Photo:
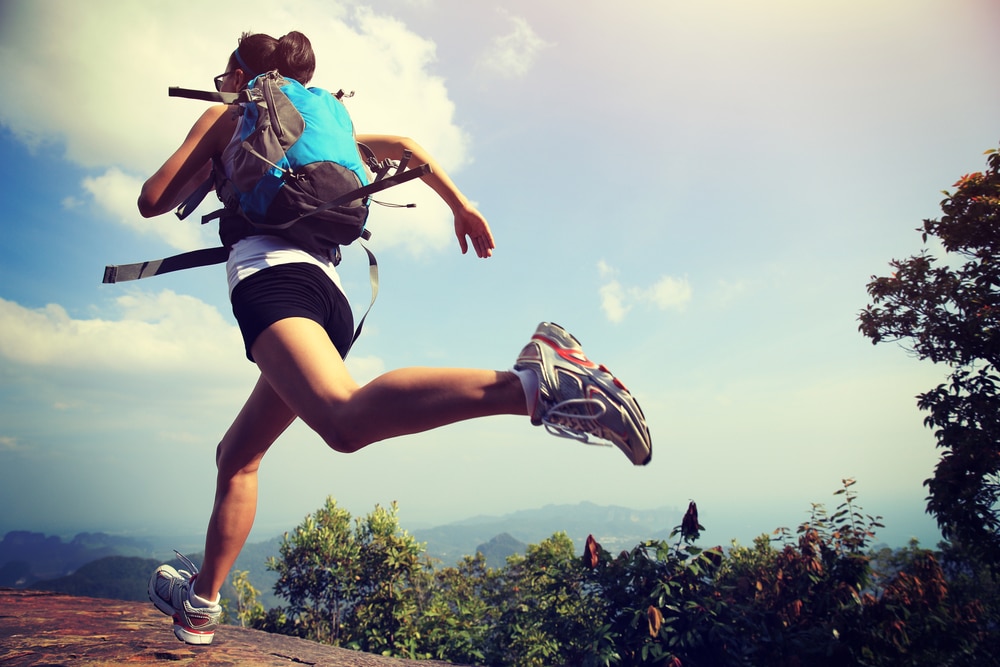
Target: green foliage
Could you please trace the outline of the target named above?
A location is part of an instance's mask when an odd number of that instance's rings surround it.
[[[254,627],[260,625],[264,620],[266,616],[264,605],[259,601],[260,591],[251,584],[248,571],[236,570],[233,574],[231,581],[235,593],[236,603],[235,619],[241,627]],[[233,618],[233,611],[230,607],[230,601],[226,599],[221,602],[227,619]]]
[[[413,589],[422,567],[421,558],[423,546],[399,527],[397,516],[397,506],[395,501],[388,510],[377,505],[374,511],[362,519],[358,519],[353,539],[359,555],[357,561],[356,587],[345,617],[345,645],[368,652],[401,657],[419,657],[419,633],[417,629],[418,609]]]
[[[484,664],[490,632],[498,624],[499,613],[490,601],[500,598],[503,585],[500,576],[486,565],[486,556],[478,552],[475,557],[465,556],[455,567],[445,567],[425,576],[420,605],[422,612],[417,622],[422,644],[429,657],[460,664]]]
[[[665,541],[647,541],[614,557],[590,537],[584,556],[584,566],[590,570],[589,577],[602,614],[599,630],[592,638],[590,654],[585,664],[604,665],[682,664],[687,666],[739,664],[734,653],[733,617],[713,586],[714,576],[723,562],[723,553],[720,547],[704,550],[690,544],[672,546]],[[692,539],[693,533],[685,532],[682,541]]]
[[[932,477],[925,482],[929,490],[928,511],[935,515],[945,537],[964,543],[969,550],[980,550],[983,562],[1000,563],[1000,435],[1000,257],[1000,151],[987,151],[987,171],[963,176],[941,203],[942,218],[925,220],[921,230],[924,242],[934,236],[946,252],[943,262],[926,250],[915,256],[889,263],[896,271],[888,277],[873,277],[867,288],[873,302],[859,315],[860,331],[874,343],[893,341],[903,344],[918,357],[952,367],[951,379],[918,397],[918,407],[928,413],[924,424],[935,431],[938,446],[944,451]]]
[[[727,603],[738,610],[737,625],[747,645],[741,651],[756,664],[781,664],[790,658],[811,665],[850,664],[851,650],[840,638],[858,623],[862,603],[861,592],[871,583],[871,570],[866,552],[876,527],[881,526],[878,518],[864,515],[856,503],[852,480],[844,480],[844,486],[835,493],[844,499],[831,516],[822,504],[813,504],[810,519],[799,526],[793,535],[783,528],[775,532],[779,539],[772,541],[764,535],[755,540],[754,549],[737,550],[719,572],[717,584]]]
[[[279,550],[280,557],[268,560],[268,568],[278,573],[278,580],[274,587],[274,592],[289,601],[289,605],[273,614],[269,613],[262,629],[299,636],[336,645],[341,641],[343,619],[356,598],[360,576],[360,550],[351,531],[351,518],[349,512],[337,507],[333,498],[327,498],[325,505],[303,521],[291,534],[286,533]]]
[[[268,568],[279,573],[274,592],[289,601],[288,607],[270,610],[257,624],[259,628],[385,655],[417,657],[416,602],[411,589],[420,571],[422,546],[399,528],[396,503],[388,510],[378,506],[368,515],[353,522],[348,511],[338,507],[332,498],[327,498],[324,507],[305,519],[290,535],[286,533],[280,548],[280,557],[269,559]]]
[[[978,605],[970,606],[956,600],[949,590],[949,585],[933,552],[915,547],[899,552],[900,569],[876,591],[862,596],[862,615],[852,634],[845,634],[843,639],[863,665],[924,665],[928,667],[942,665],[984,665],[989,663],[970,661],[981,638],[977,637]]]
[[[525,667],[558,664],[579,664],[589,651],[590,638],[599,626],[599,609],[592,593],[587,589],[586,571],[581,568],[575,555],[572,540],[564,533],[558,533],[536,545],[529,545],[525,556],[515,555],[508,558],[506,567],[499,573],[498,585],[491,588],[487,603],[500,614],[489,636],[487,656],[489,664]]]
[[[811,519],[798,527],[794,540],[788,531],[775,531],[782,536],[774,544],[764,535],[755,541],[754,549],[733,549],[716,583],[728,602],[739,609],[739,629],[750,645],[745,653],[754,665],[864,665],[869,666],[979,664],[968,660],[986,638],[976,629],[982,606],[975,601],[962,600],[949,593],[949,584],[933,553],[914,545],[898,551],[882,550],[873,554],[870,549],[880,518],[864,514],[857,504],[852,480],[844,480],[844,487],[835,493],[844,498],[834,513],[828,516],[822,505],[814,505]]]
[[[982,553],[977,549],[971,550],[956,542],[942,543],[938,556],[948,585],[948,598],[959,611],[966,639],[962,655],[967,657],[963,664],[987,667],[1000,667],[1000,654],[995,650],[1000,644],[1000,574],[994,564],[981,563]]]
[[[489,568],[482,553],[435,571],[422,557],[422,547],[398,527],[395,504],[354,520],[331,499],[285,539],[272,566],[280,573],[276,588],[291,604],[260,614],[255,591],[243,572],[233,580],[242,613],[258,627],[398,657],[431,658],[464,664],[528,667],[547,665],[664,665],[668,667],[909,666],[997,664],[991,647],[997,644],[1000,584],[992,571],[972,564],[970,554],[953,544],[938,554],[912,544],[906,549],[871,551],[880,517],[868,515],[859,507],[853,481],[848,478],[834,495],[840,501],[832,513],[815,503],[809,518],[794,530],[782,529],[755,539],[752,546],[700,548],[696,543],[702,528],[693,501],[669,541],[648,541],[614,556],[590,536],[580,557],[566,533],[558,533],[508,560],[502,568]]]

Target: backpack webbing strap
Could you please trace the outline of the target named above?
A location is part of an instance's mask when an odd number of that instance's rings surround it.
[[[188,252],[162,259],[121,265],[109,265],[105,267],[103,283],[107,284],[141,279],[185,269],[221,263],[227,261],[229,250],[221,246]]]
[[[352,348],[354,343],[360,337],[365,320],[370,312],[377,298],[379,286],[379,279],[377,261],[375,256],[372,251],[359,241],[358,244],[364,249],[368,256],[369,260],[369,276],[371,288],[371,300],[364,314],[361,318],[356,328],[351,344]],[[343,358],[346,358],[346,353]]]
[[[168,87],[168,96],[173,97],[180,97],[205,101],[216,102],[227,104],[236,104],[236,103],[249,100],[249,96],[246,92],[238,93],[226,93],[197,90],[178,87]]]
[[[222,263],[227,261],[229,250],[223,246],[188,252],[162,259],[123,265],[106,265],[103,281],[106,284],[135,280],[180,270]],[[371,300],[357,326],[351,342],[352,347],[360,335],[366,319],[376,301],[379,289],[379,278],[377,260],[373,252],[359,241],[358,243],[366,252],[369,262],[369,277],[371,289]],[[337,264],[340,258],[340,248],[336,249]]]
[[[357,199],[362,199],[394,186],[413,180],[431,172],[432,168],[426,163],[404,171],[400,171],[391,176],[385,176],[375,181],[322,204],[286,222],[279,224],[254,225],[267,230],[282,230],[287,229],[296,223],[305,218],[348,203]]]

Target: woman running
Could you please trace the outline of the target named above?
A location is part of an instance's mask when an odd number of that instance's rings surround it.
[[[587,442],[593,437],[617,445],[635,465],[645,465],[651,459],[651,441],[641,409],[619,380],[586,358],[576,338],[554,323],[541,323],[509,371],[461,369],[407,368],[390,371],[361,386],[352,379],[344,362],[354,334],[353,316],[329,253],[312,253],[282,238],[234,229],[223,220],[219,232],[230,251],[227,268],[232,307],[244,340],[247,357],[259,367],[260,376],[248,399],[217,447],[217,487],[200,571],[188,561],[189,571],[162,565],[150,578],[148,594],[159,610],[173,617],[175,636],[191,644],[211,644],[222,613],[219,593],[250,532],[256,511],[258,466],[270,446],[296,418],[300,418],[334,450],[348,454],[385,439],[423,431],[471,418],[508,414],[525,415],[554,434]],[[240,148],[240,118],[229,105],[214,105],[199,117],[180,146],[144,184],[137,206],[145,218],[173,210],[208,177],[217,159],[228,173]],[[276,69],[283,77],[307,84],[316,66],[310,42],[302,33],[292,32],[278,39],[262,34],[244,34],[215,83],[220,92],[238,92],[259,75]],[[407,137],[358,134],[357,141],[368,146],[379,160],[398,160],[409,150],[416,162],[432,166],[422,179],[451,209],[460,250],[465,254],[471,246],[479,258],[490,258],[495,246],[490,226],[422,146]]]

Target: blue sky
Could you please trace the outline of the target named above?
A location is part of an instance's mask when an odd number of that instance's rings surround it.
[[[863,509],[886,518],[881,538],[900,545],[913,535],[929,546],[938,538],[922,499],[938,453],[913,399],[947,374],[891,345],[872,347],[856,330],[868,278],[921,248],[916,226],[937,214],[941,191],[984,164],[983,151],[996,146],[1000,113],[1000,11],[991,0],[759,0],[581,2],[412,0],[211,3],[0,1],[0,59],[11,93],[0,98],[0,181],[5,231],[0,256],[0,530],[198,533],[206,523],[214,491],[214,448],[257,376],[243,356],[220,266],[111,287],[99,284],[104,265],[154,258],[215,243],[214,230],[169,216],[143,221],[134,209],[139,186],[179,142],[204,105],[166,97],[167,86],[210,87],[242,31],[307,33],[319,56],[315,85],[357,91],[349,103],[358,131],[409,134],[431,150],[491,222],[499,247],[488,262],[459,254],[447,210],[418,185],[399,187],[392,198],[418,203],[416,210],[375,209],[370,222],[382,270],[382,295],[348,364],[360,380],[407,364],[508,368],[539,320],[561,322],[629,385],[647,413],[655,445],[652,465],[636,470],[617,452],[558,440],[512,416],[478,421],[376,445],[350,457],[332,453],[306,428],[295,425],[264,460],[256,537],[266,538],[293,526],[331,494],[356,515],[397,499],[404,526],[434,525],[471,516],[583,501],[647,509],[699,503],[707,541],[725,543],[803,521],[812,502],[834,506],[842,478],[855,477]],[[368,299],[364,254],[348,249],[343,266],[344,285],[358,308]]]

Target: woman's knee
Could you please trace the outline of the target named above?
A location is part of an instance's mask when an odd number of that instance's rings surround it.
[[[330,449],[340,453],[350,454],[359,450],[372,442],[364,437],[362,433],[355,427],[354,420],[347,418],[342,419],[333,414],[318,423],[310,424],[311,428],[320,436]]]
[[[216,454],[216,466],[220,479],[229,479],[240,475],[257,474],[262,456],[247,456],[245,452],[238,448],[233,447],[224,439],[217,447]]]
[[[324,441],[329,448],[339,453],[348,454],[355,453],[364,447],[367,443],[342,439],[343,438],[333,439],[324,437]]]

